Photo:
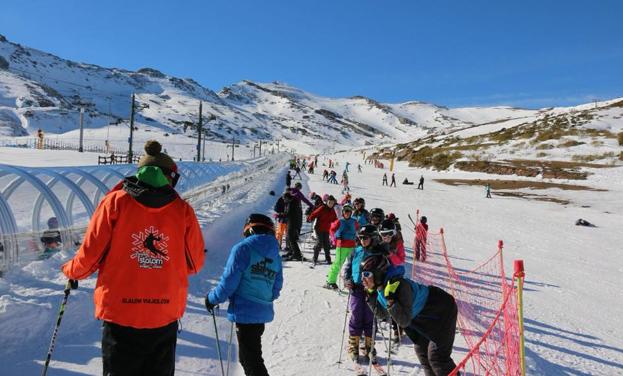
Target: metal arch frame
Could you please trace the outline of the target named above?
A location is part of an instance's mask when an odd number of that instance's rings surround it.
[[[22,168],[8,165],[0,164],[0,168],[11,172],[16,175],[20,176],[25,180],[17,179],[13,180],[4,190],[2,193],[4,197],[7,201],[17,187],[19,187],[26,180],[42,194],[43,194],[50,205],[59,222],[59,226],[63,229],[69,228],[71,224],[70,224],[65,211],[62,205],[56,196],[41,179]]]
[[[98,188],[93,196],[92,202],[94,207],[98,204],[99,200],[98,195],[104,196],[108,192],[109,188],[101,181],[90,172],[73,167],[63,168],[60,173],[66,176],[71,173],[74,173],[82,177],[76,183],[80,188],[87,180]],[[73,192],[69,195],[76,196]],[[73,196],[72,199],[73,202]]]
[[[63,182],[70,190],[70,194],[67,199],[65,207],[65,212],[69,222],[73,227],[73,212],[72,208],[73,204],[73,198],[72,194],[77,195],[85,208],[90,218],[94,211],[94,206],[82,189],[77,184],[73,182],[65,176],[53,170],[49,169],[41,170],[38,169],[29,171],[33,176],[37,176],[41,174],[47,175],[53,178],[45,184],[51,190],[59,182]],[[40,193],[35,202],[32,215],[32,225],[33,231],[40,231],[40,220],[39,222],[44,196]]]
[[[4,253],[2,262],[6,265],[11,263],[19,257],[19,251],[17,235],[19,230],[13,213],[7,201],[1,193],[0,195],[0,239],[4,248]]]

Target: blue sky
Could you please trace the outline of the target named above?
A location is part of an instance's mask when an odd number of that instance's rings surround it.
[[[450,106],[505,104],[531,108],[558,105],[570,105],[623,95],[623,21],[623,1],[528,0],[384,1],[360,0],[272,1],[268,0],[242,1],[158,1],[118,0],[95,1],[3,0],[0,9],[0,32],[10,40],[73,60],[133,70],[148,66],[172,75],[192,78],[215,91],[244,79],[262,82],[281,81],[319,95],[335,97],[363,95],[385,102],[419,100]]]

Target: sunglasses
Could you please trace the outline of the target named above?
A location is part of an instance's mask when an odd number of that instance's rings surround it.
[[[363,277],[366,278],[372,278],[373,276],[373,272],[371,271],[363,271],[362,274]]]
[[[371,237],[366,235],[361,235],[363,236],[358,236],[358,238],[362,241],[371,239]]]

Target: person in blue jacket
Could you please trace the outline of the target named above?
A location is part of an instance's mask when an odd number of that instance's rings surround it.
[[[436,286],[429,286],[418,283],[404,277],[404,266],[393,266],[385,256],[376,254],[365,258],[361,265],[362,282],[368,293],[368,304],[375,317],[386,319],[390,316],[405,332],[415,345],[415,352],[423,368],[426,376],[445,376],[452,372],[456,366],[451,357],[455,337],[457,316],[458,311],[454,297]]]
[[[215,306],[229,299],[227,314],[228,320],[236,324],[236,330],[239,347],[239,360],[247,376],[267,376],[268,372],[264,364],[262,353],[261,338],[265,328],[265,323],[271,322],[274,317],[273,301],[278,298],[283,284],[282,262],[279,253],[279,246],[275,237],[274,224],[270,218],[262,214],[251,214],[246,221],[243,232],[245,238],[232,248],[223,273],[217,286],[210,291],[205,300],[206,307],[211,314]]]

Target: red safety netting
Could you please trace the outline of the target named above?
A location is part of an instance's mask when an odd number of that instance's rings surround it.
[[[437,286],[449,292],[455,297],[459,311],[457,325],[470,350],[451,375],[456,375],[459,370],[462,374],[485,375],[520,375],[519,330],[516,291],[513,278],[507,279],[505,275],[502,252],[502,241],[499,242],[498,249],[490,258],[471,270],[455,268],[451,260],[460,258],[448,254],[442,229],[439,233],[428,232],[426,243],[426,261],[416,260],[414,251],[412,278],[420,283]]]

